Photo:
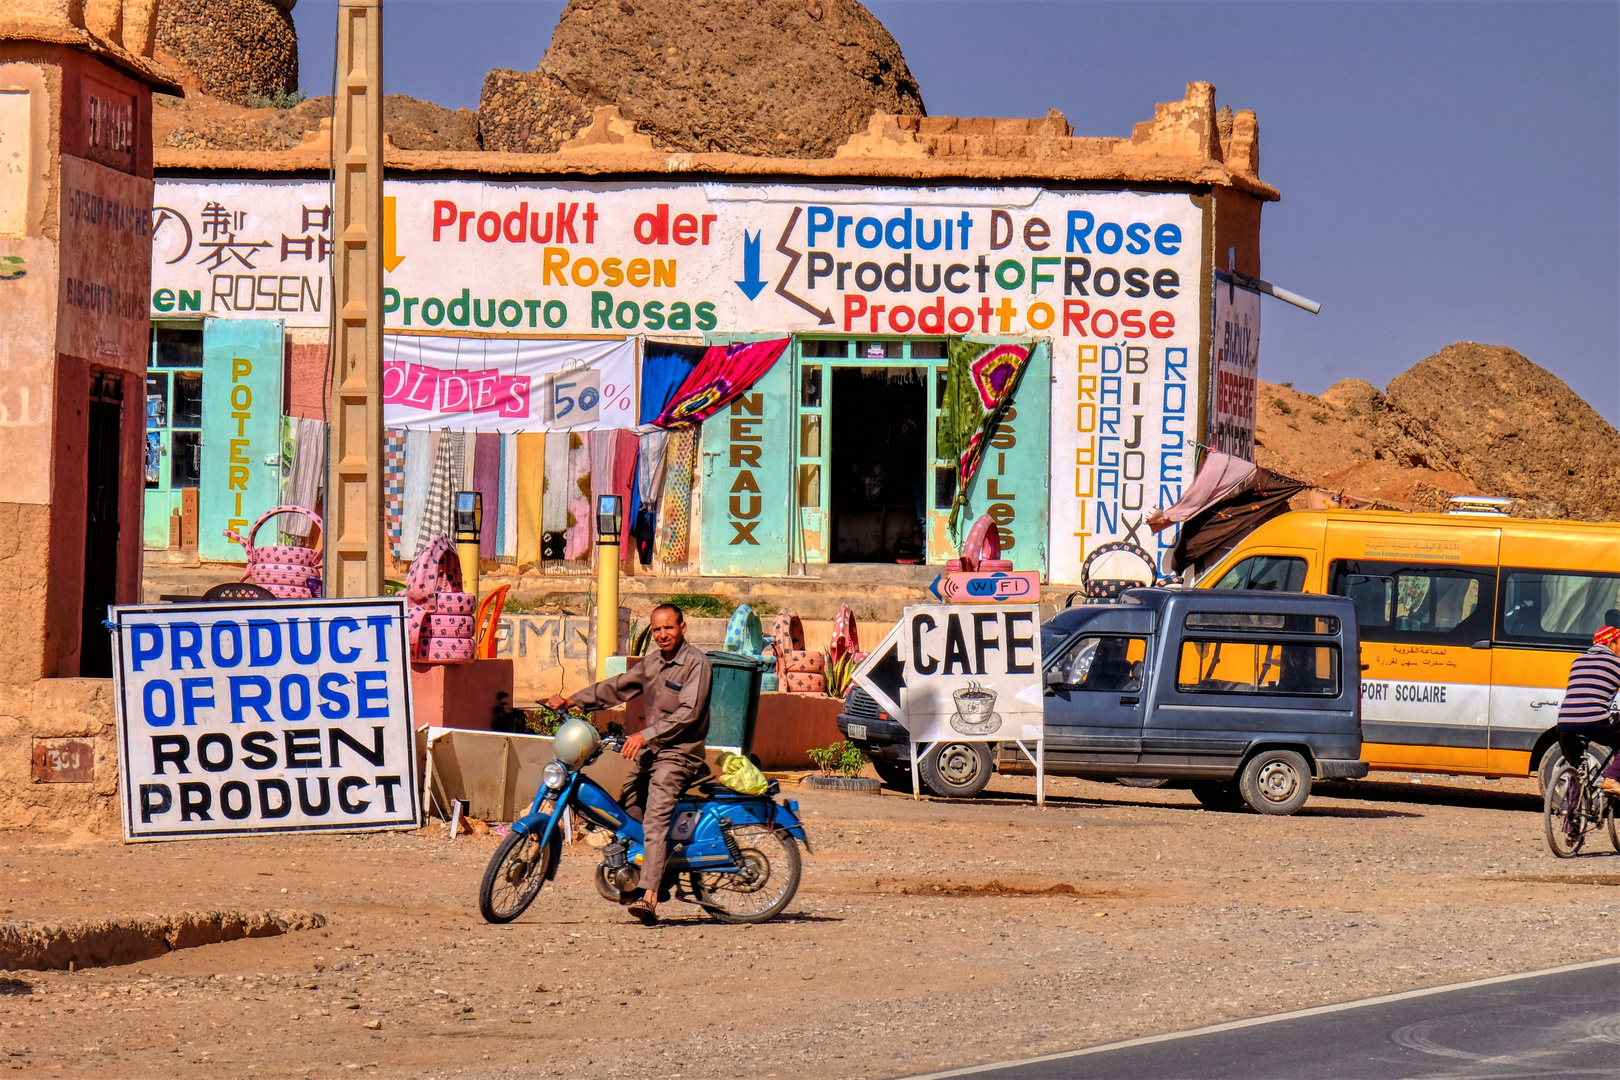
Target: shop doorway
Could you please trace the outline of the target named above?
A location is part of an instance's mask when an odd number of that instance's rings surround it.
[[[927,369],[917,366],[832,368],[831,452],[830,473],[831,562],[922,562],[929,467]]]
[[[107,617],[107,608],[117,602],[117,567],[118,563],[120,446],[123,399],[123,380],[110,372],[93,375],[88,410],[86,489],[86,531],[79,669],[80,678],[107,678],[112,676],[111,639],[102,624]]]

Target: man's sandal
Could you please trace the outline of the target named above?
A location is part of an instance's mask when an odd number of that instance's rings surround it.
[[[646,926],[654,926],[659,922],[655,907],[642,898],[630,904],[626,910]]]

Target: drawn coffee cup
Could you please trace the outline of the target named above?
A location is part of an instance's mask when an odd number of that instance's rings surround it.
[[[989,734],[998,730],[1002,722],[1000,717],[993,711],[997,696],[996,692],[974,683],[953,692],[956,710],[950,721],[952,728],[962,734]]]

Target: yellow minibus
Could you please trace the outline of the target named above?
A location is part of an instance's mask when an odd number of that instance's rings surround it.
[[[1373,769],[1500,776],[1544,775],[1556,756],[1555,724],[1572,660],[1590,646],[1594,631],[1606,622],[1620,626],[1620,524],[1522,519],[1488,513],[1413,514],[1381,511],[1311,510],[1286,513],[1261,525],[1199,577],[1199,587],[1333,593],[1355,602],[1361,642],[1363,757]]]

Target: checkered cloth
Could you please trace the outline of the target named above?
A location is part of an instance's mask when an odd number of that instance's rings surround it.
[[[384,458],[384,493],[386,528],[390,548],[395,557],[402,558],[401,545],[406,433],[404,428],[386,428],[385,433]]]

